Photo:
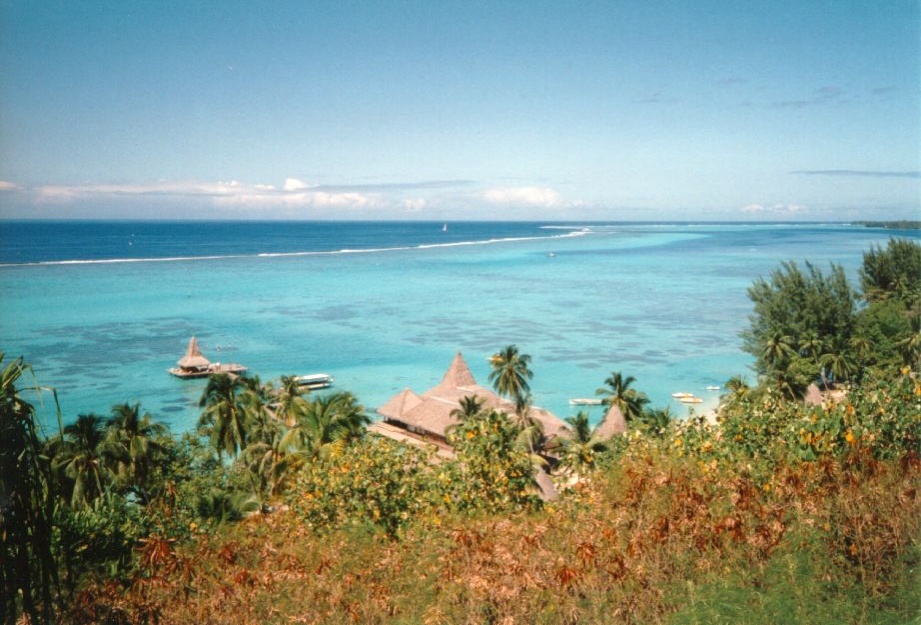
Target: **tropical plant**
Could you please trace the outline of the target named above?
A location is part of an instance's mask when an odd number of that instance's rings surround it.
[[[69,502],[71,506],[78,509],[90,505],[94,500],[102,495],[114,476],[110,467],[115,464],[115,459],[110,456],[106,457],[104,446],[105,434],[103,429],[104,419],[96,414],[84,414],[78,416],[77,420],[63,428],[63,439],[52,441],[53,459],[53,467],[61,472],[65,478],[70,492]]]
[[[860,272],[860,285],[867,302],[875,302],[894,297],[907,301],[917,300],[921,293],[921,244],[910,240],[890,238],[885,249],[874,245],[863,256],[863,262]]]
[[[120,486],[135,493],[143,502],[147,502],[150,476],[154,463],[164,455],[165,451],[163,441],[167,434],[167,430],[165,426],[152,420],[148,413],[141,414],[140,404],[120,404],[113,407],[111,417],[107,420],[104,448],[115,462],[114,472]]]
[[[288,427],[293,426],[297,420],[297,414],[303,410],[306,401],[304,395],[309,393],[308,389],[298,384],[296,376],[281,376],[279,389],[275,392],[274,397],[275,401],[274,405],[275,415],[277,419],[281,421]]]
[[[767,279],[758,279],[747,291],[754,305],[749,327],[742,335],[744,348],[756,358],[755,368],[759,375],[778,382],[779,386],[794,390],[819,374],[813,367],[817,345],[845,343],[852,336],[856,318],[855,312],[856,296],[849,284],[842,267],[833,264],[828,276],[807,261],[804,272],[795,262],[786,262]]]
[[[307,403],[302,413],[298,415],[297,424],[288,431],[280,445],[282,449],[294,448],[300,453],[308,457],[318,456],[325,445],[333,443],[347,443],[361,437],[371,420],[353,394],[346,392],[338,392],[317,397],[312,401]]]
[[[580,410],[576,415],[565,418],[568,425],[569,437],[562,440],[562,462],[570,471],[577,475],[581,475],[594,466],[596,454],[607,450],[607,442],[594,435],[593,429],[589,423],[588,413]]]
[[[23,398],[17,385],[22,375],[31,369],[20,358],[8,363],[0,373],[0,489],[0,594],[0,611],[4,623],[18,623],[18,612],[24,612],[29,623],[51,623],[54,616],[58,583],[58,569],[51,542],[55,493],[50,467],[44,454],[42,442],[38,435],[33,405]],[[0,366],[5,355],[0,351]]]
[[[528,395],[530,390],[529,381],[534,375],[529,366],[531,359],[530,355],[520,354],[517,346],[513,344],[505,347],[490,358],[490,362],[492,369],[489,375],[489,379],[492,383],[495,390],[501,395],[508,397],[516,405],[516,411],[520,410],[525,406],[523,401]]]
[[[673,420],[670,408],[666,406],[665,408],[659,408],[645,409],[642,413],[640,419],[641,428],[654,436],[664,436]]]
[[[603,396],[602,403],[607,406],[616,405],[621,411],[628,422],[640,418],[644,408],[650,401],[645,394],[629,387],[637,380],[632,376],[624,376],[620,371],[616,371],[603,381],[605,386],[596,390],[596,395]]]
[[[212,445],[220,458],[224,452],[234,457],[247,443],[246,411],[240,400],[239,394],[246,387],[241,378],[225,374],[218,374],[210,377],[198,405],[204,409],[199,421],[199,427],[208,434]]]
[[[539,505],[532,454],[522,449],[518,440],[522,430],[504,413],[488,409],[460,424],[451,434],[448,441],[455,449],[458,458],[450,466],[451,476],[447,481],[449,492],[447,499],[455,509],[463,511],[499,511]]]
[[[908,335],[895,343],[896,347],[899,349],[903,359],[903,363],[915,371],[921,371],[921,314],[915,314],[910,319],[910,331]]]
[[[475,395],[463,396],[459,401],[459,406],[451,411],[451,416],[461,422],[476,415],[483,410],[484,400]]]

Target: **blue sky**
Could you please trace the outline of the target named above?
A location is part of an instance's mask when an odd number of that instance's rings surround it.
[[[870,1],[492,2],[234,2],[52,2],[41,0],[0,0],[0,217],[309,219],[802,220],[918,218],[921,213],[921,21],[918,0]]]

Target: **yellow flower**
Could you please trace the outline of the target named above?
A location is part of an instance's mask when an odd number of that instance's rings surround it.
[[[848,444],[853,445],[856,440],[856,439],[852,431],[849,429],[846,434],[845,439],[846,440]]]

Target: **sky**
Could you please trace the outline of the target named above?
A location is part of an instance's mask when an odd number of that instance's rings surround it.
[[[208,219],[609,220],[794,220],[921,219],[921,4],[918,0],[630,1],[320,1],[275,2],[0,0],[0,218]]]

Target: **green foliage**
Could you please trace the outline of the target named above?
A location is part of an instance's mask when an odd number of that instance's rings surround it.
[[[463,512],[480,511],[494,512],[537,507],[540,503],[534,479],[534,470],[530,454],[518,444],[521,427],[512,423],[505,413],[487,410],[467,419],[454,430],[449,439],[457,455],[457,460],[445,465],[445,481],[448,487],[447,500],[452,508]]]
[[[489,358],[492,369],[489,375],[489,379],[498,393],[510,398],[520,413],[529,395],[529,380],[534,376],[529,367],[531,356],[526,354],[520,354],[517,345],[509,345]]]
[[[431,512],[434,508],[438,481],[430,453],[374,436],[349,446],[335,445],[329,453],[317,457],[302,469],[288,498],[292,507],[309,526],[321,531],[327,531],[344,525],[369,523],[379,526],[390,536],[396,536],[405,525]]]
[[[604,382],[605,386],[596,390],[596,394],[603,396],[602,401],[605,406],[617,405],[621,411],[628,423],[642,417],[645,406],[649,404],[649,400],[646,394],[630,387],[637,380],[632,376],[624,376],[620,371],[614,371]]]
[[[743,333],[744,349],[756,358],[755,368],[760,375],[779,382],[791,397],[804,386],[804,371],[809,371],[809,381],[820,378],[820,367],[813,365],[818,344],[826,350],[840,350],[852,335],[855,318],[856,296],[849,285],[843,270],[840,266],[833,265],[828,276],[807,262],[804,271],[794,262],[787,262],[772,273],[769,280],[759,279],[747,290],[754,307],[749,329]]]
[[[50,542],[55,492],[49,464],[43,453],[43,446],[37,432],[33,406],[23,398],[17,384],[28,368],[20,358],[6,365],[0,373],[0,487],[0,611],[6,624],[15,622],[21,609],[33,623],[49,623],[54,614],[54,594],[58,586],[57,565]],[[5,355],[0,351],[0,366]]]
[[[917,306],[921,301],[921,244],[910,240],[891,238],[885,248],[874,246],[863,255],[863,265],[860,271],[860,285],[865,298],[870,303],[895,298]]]

